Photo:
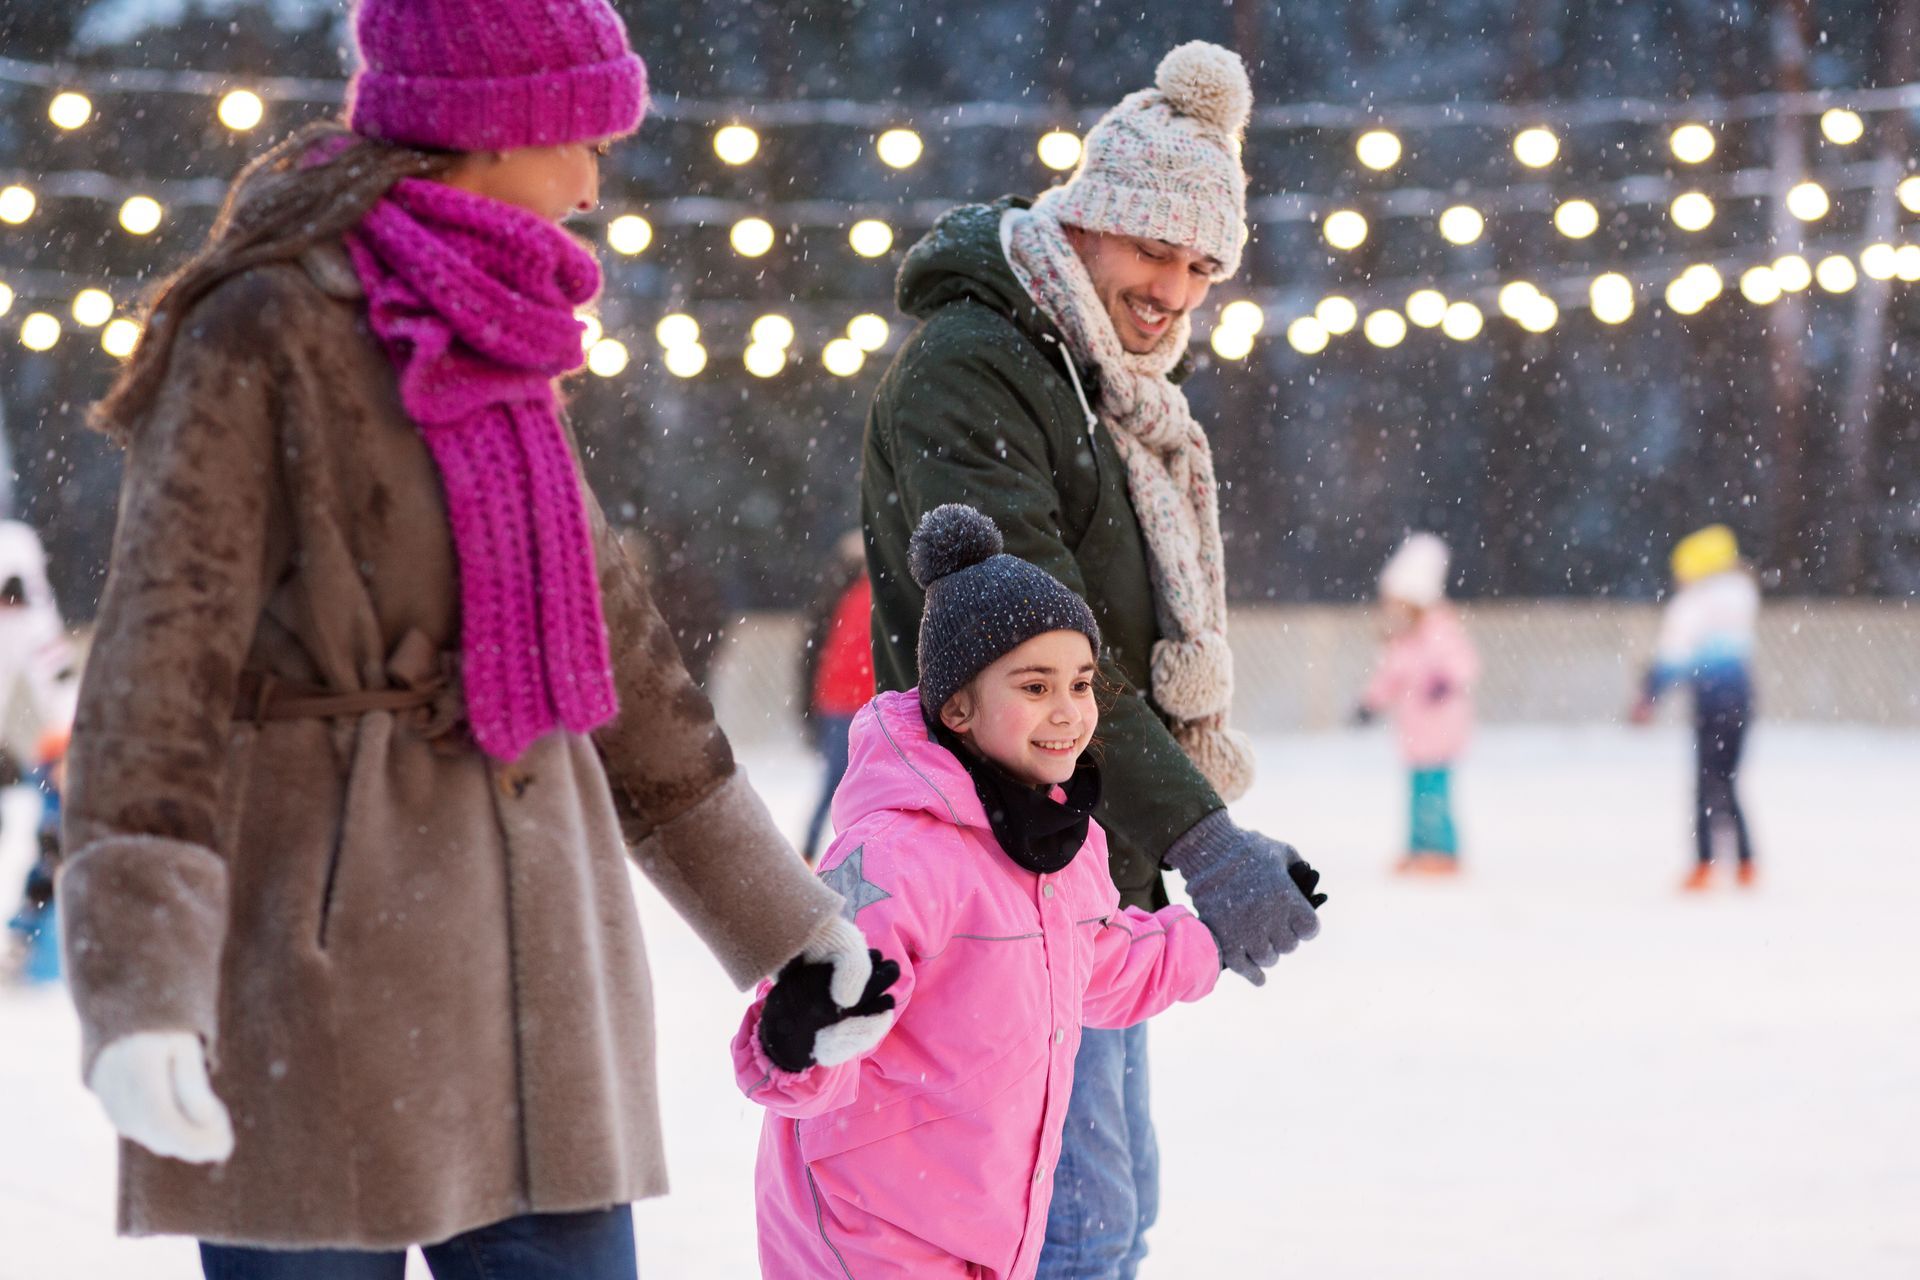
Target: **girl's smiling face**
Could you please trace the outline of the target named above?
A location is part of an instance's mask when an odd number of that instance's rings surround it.
[[[1067,783],[1098,724],[1098,713],[1094,695],[1095,661],[1090,640],[1079,631],[1061,629],[1030,638],[980,672],[969,684],[951,697],[940,713],[941,722],[974,750],[1029,784],[1040,786]]]

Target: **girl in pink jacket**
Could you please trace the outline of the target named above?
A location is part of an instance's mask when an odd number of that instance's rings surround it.
[[[1403,543],[1382,571],[1379,585],[1387,629],[1383,651],[1355,715],[1362,724],[1379,714],[1392,714],[1411,783],[1409,852],[1398,868],[1404,872],[1450,874],[1458,870],[1458,844],[1452,816],[1450,781],[1452,765],[1465,748],[1473,725],[1472,687],[1479,674],[1479,659],[1465,630],[1444,597],[1450,552],[1443,541],[1431,533],[1414,533]]]
[[[767,1109],[757,1167],[759,1250],[764,1276],[784,1278],[1032,1277],[1038,1261],[1081,1027],[1123,1028],[1213,989],[1222,965],[1212,934],[1183,908],[1122,909],[1107,869],[1106,836],[1091,819],[1100,776],[1085,752],[1096,726],[1097,623],[1083,600],[1036,566],[1002,553],[999,531],[974,509],[950,504],[927,514],[913,540],[911,567],[927,594],[919,642],[920,688],[881,695],[858,713],[851,732],[851,766],[832,803],[837,837],[820,864],[875,951],[876,972],[859,1004],[835,1006],[824,967],[790,964],[749,1010],[732,1047],[741,1089]]]

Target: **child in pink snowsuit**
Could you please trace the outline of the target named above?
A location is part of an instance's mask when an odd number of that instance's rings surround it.
[[[1400,870],[1446,874],[1458,870],[1458,849],[1450,798],[1450,769],[1467,744],[1473,724],[1472,687],[1480,672],[1474,647],[1444,595],[1449,557],[1447,546],[1432,533],[1415,533],[1404,542],[1381,573],[1380,593],[1387,616],[1387,639],[1356,716],[1363,722],[1383,713],[1391,713],[1411,782],[1409,850]]]
[[[1036,566],[1002,553],[998,530],[974,509],[951,504],[928,513],[913,540],[912,569],[927,592],[920,639],[920,688],[880,695],[858,713],[851,731],[851,766],[832,804],[837,837],[820,864],[877,954],[876,974],[860,1004],[838,1009],[826,995],[826,976],[792,964],[749,1010],[732,1047],[744,1092],[767,1109],[757,1167],[759,1249],[763,1275],[772,1278],[1032,1277],[1037,1266],[1082,1025],[1122,1028],[1214,988],[1222,963],[1211,932],[1183,908],[1123,909],[1107,869],[1106,836],[1088,817],[1098,794],[1098,772],[1083,754],[1097,721],[1093,692],[1099,628],[1085,602]]]

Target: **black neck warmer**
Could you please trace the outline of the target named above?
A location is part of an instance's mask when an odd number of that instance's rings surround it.
[[[993,834],[1010,859],[1024,869],[1039,874],[1055,874],[1069,865],[1086,840],[1090,817],[1099,800],[1101,789],[1100,772],[1090,752],[1083,753],[1071,778],[1064,784],[1065,802],[1055,802],[1049,794],[1050,787],[1037,787],[1018,778],[973,750],[942,724],[929,722],[930,733],[966,768],[985,810]]]

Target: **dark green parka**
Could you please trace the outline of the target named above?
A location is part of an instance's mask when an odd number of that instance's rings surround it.
[[[1126,904],[1155,908],[1166,902],[1159,864],[1170,844],[1223,803],[1180,748],[1146,695],[1153,644],[1160,638],[1144,540],[1127,491],[1124,466],[1104,427],[1090,427],[1066,371],[1063,340],[1018,282],[1002,250],[999,226],[1005,212],[1028,202],[1011,199],[952,210],[908,253],[898,283],[898,306],[920,321],[880,383],[866,427],[862,480],[863,521],[874,593],[873,635],[877,681],[885,691],[912,688],[917,680],[916,646],[924,596],[907,569],[909,536],[925,512],[945,502],[966,502],[992,517],[1004,533],[1007,551],[1046,570],[1089,601],[1105,641],[1104,673],[1121,691],[1103,709],[1097,744],[1105,785],[1096,817],[1109,834],[1112,875]],[[1099,395],[1094,370],[1081,368],[1080,379],[1090,398]]]

